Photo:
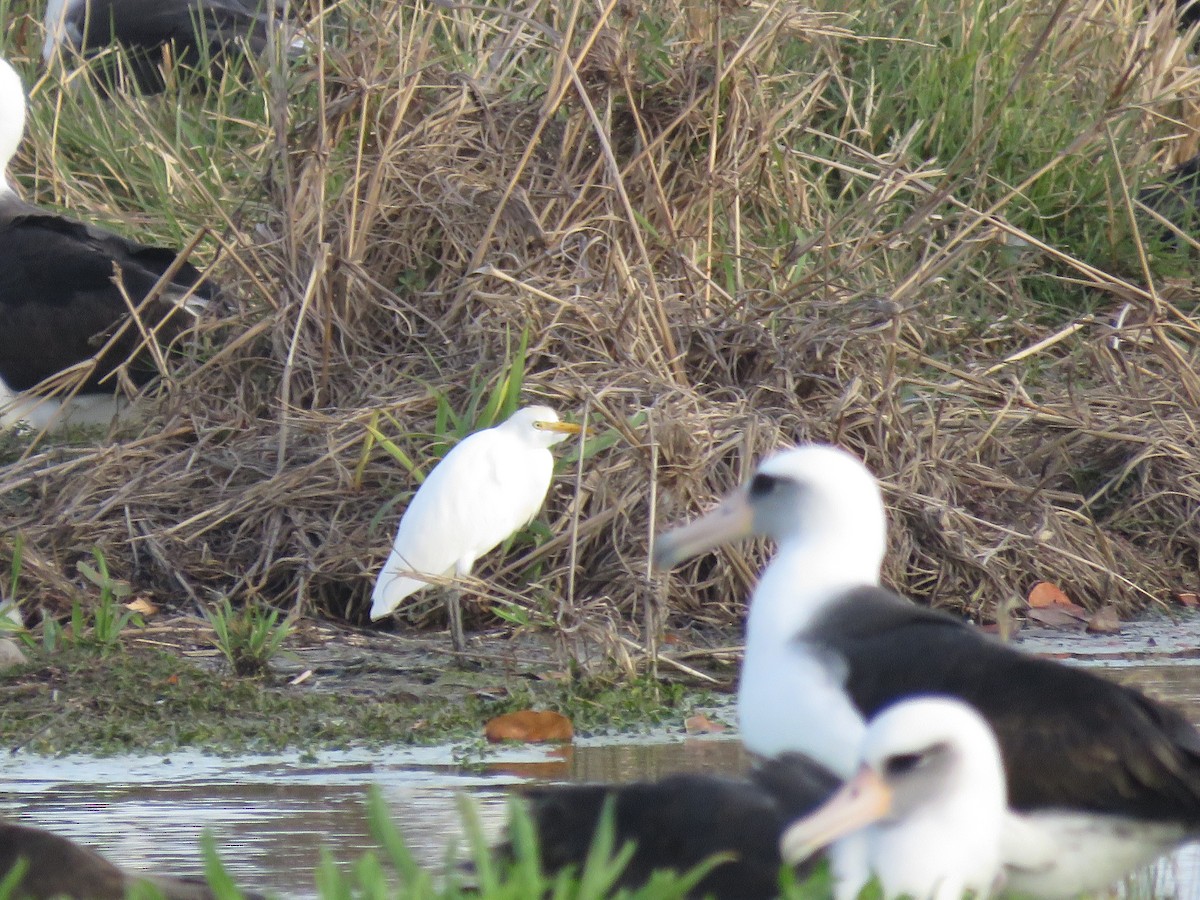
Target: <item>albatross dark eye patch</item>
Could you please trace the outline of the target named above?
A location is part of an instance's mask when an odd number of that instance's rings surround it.
[[[775,490],[780,483],[780,479],[764,474],[760,473],[755,475],[750,484],[749,489],[749,496],[753,499],[767,496]]]
[[[919,766],[925,758],[925,754],[919,753],[907,753],[889,757],[884,763],[885,775],[889,777],[902,776],[910,772]]]

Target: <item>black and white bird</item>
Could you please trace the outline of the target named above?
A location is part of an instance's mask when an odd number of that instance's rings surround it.
[[[606,805],[612,805],[613,849],[632,843],[633,852],[617,884],[634,891],[660,870],[686,872],[719,854],[721,859],[688,894],[730,900],[764,900],[778,896],[782,863],[801,865],[800,878],[808,875],[817,850],[829,848],[838,898],[855,898],[868,881],[877,877],[887,898],[909,896],[923,900],[960,900],[968,889],[982,899],[1000,882],[1000,837],[1005,811],[1005,784],[999,749],[990,728],[978,713],[963,702],[945,697],[914,697],[889,707],[870,720],[855,756],[861,768],[845,785],[834,773],[799,753],[763,760],[743,779],[706,774],[675,774],[659,781],[614,785],[557,785],[534,788],[524,794],[545,870],[582,869],[591,851]]]
[[[0,428],[22,422],[37,430],[54,424],[108,424],[122,405],[115,374],[122,366],[134,386],[141,388],[159,373],[152,348],[168,348],[217,297],[217,287],[186,261],[176,266],[177,251],[141,245],[117,235],[25,203],[16,194],[7,180],[7,168],[22,138],[27,107],[21,79],[8,62],[0,58]],[[174,266],[174,273],[160,289],[158,284]],[[46,381],[62,375],[60,385]]]
[[[864,732],[858,755],[859,771],[819,808],[787,828],[781,839],[781,856],[792,865],[806,860],[814,852],[829,845],[837,899],[856,899],[872,879],[877,879],[885,899],[908,897],[920,900],[961,900],[965,895],[981,899],[991,896],[1003,883],[1001,844],[1006,814],[1006,784],[1000,750],[991,728],[975,709],[955,698],[922,695],[893,704],[872,718]]]
[[[913,604],[880,586],[880,568],[886,547],[886,520],[879,486],[862,462],[834,447],[810,445],[779,452],[761,463],[750,483],[698,521],[662,536],[654,549],[657,566],[668,567],[715,546],[752,533],[773,538],[778,548],[751,599],[738,706],[743,739],[752,751],[770,756],[786,751],[804,752],[846,777],[851,774],[868,717],[889,704],[915,694],[945,694],[962,699],[980,711],[997,734],[1007,771],[1010,814],[1006,819],[1003,852],[1009,887],[1041,897],[1065,897],[1103,888],[1200,832],[1200,735],[1176,710],[1086,671],[1022,654],[951,616]]]
[[[542,506],[553,477],[554,459],[549,449],[582,429],[578,424],[563,422],[549,406],[530,406],[515,411],[504,423],[469,434],[436,465],[418,489],[401,518],[391,551],[374,584],[370,616],[373,621],[391,614],[407,597],[450,575],[462,578],[469,575],[476,561],[530,522]],[[446,601],[451,637],[456,650],[465,647],[458,588],[450,588]]]
[[[284,19],[284,0],[49,0],[44,18],[43,60],[47,65],[65,52],[91,58],[116,45],[124,51],[123,72],[114,59],[99,67],[98,73],[110,87],[132,82],[144,94],[164,90],[164,65],[179,64],[194,67],[202,63],[210,64],[216,77],[234,55],[259,57],[268,49],[272,35],[284,42],[289,54],[303,49],[306,43]]]

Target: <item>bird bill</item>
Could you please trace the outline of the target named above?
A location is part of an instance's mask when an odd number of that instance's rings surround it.
[[[881,819],[892,810],[892,790],[875,771],[865,767],[820,807],[788,828],[781,838],[780,849],[783,860],[794,866],[838,839]]]
[[[666,570],[708,550],[751,535],[753,523],[753,515],[746,487],[737,490],[715,509],[691,523],[671,530],[662,535],[655,541],[653,555],[655,569]]]
[[[581,425],[573,423],[557,421],[546,421],[537,421],[534,426],[540,430],[573,435],[581,433],[582,429]]]

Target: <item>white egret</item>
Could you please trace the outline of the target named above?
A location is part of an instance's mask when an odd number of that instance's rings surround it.
[[[549,448],[581,430],[579,425],[561,422],[553,410],[542,405],[519,409],[502,424],[468,435],[439,462],[420,486],[403,515],[390,554],[375,583],[370,616],[374,621],[391,613],[406,597],[430,585],[430,577],[468,576],[477,559],[530,522],[542,506],[553,475],[553,458]],[[451,637],[456,650],[464,647],[459,591],[451,588],[446,603]]]
[[[852,772],[867,718],[889,704],[914,694],[947,694],[964,700],[982,713],[997,735],[1007,771],[1009,806],[1003,851],[1009,885],[1016,891],[1043,897],[1067,897],[1101,889],[1200,832],[1200,734],[1176,710],[1090,672],[1020,653],[952,616],[912,604],[880,586],[880,566],[886,546],[886,525],[879,485],[859,460],[833,447],[811,445],[782,451],[762,462],[752,480],[709,515],[661,537],[655,549],[657,565],[667,566],[737,537],[760,533],[779,545],[750,602],[738,711],[744,740],[753,751],[771,755],[787,750],[807,753],[846,777]]]
[[[817,810],[787,828],[781,840],[781,854],[788,863],[797,864],[829,844],[836,879],[835,896],[841,900],[857,898],[873,877],[878,879],[886,900],[905,896],[919,900],[961,900],[966,894],[979,899],[990,896],[1002,882],[1001,843],[1006,811],[1005,777],[999,747],[989,724],[969,705],[949,697],[916,696],[884,709],[868,723],[859,749],[859,772]],[[848,860],[839,859],[839,842],[861,830],[861,844],[855,840]]]
[[[104,230],[37,208],[19,199],[7,180],[7,168],[23,136],[27,105],[20,77],[7,61],[0,58],[0,428],[22,421],[37,429],[53,423],[109,423],[119,408],[114,373],[122,365],[135,386],[143,386],[157,374],[154,354],[138,350],[152,340],[165,347],[178,337],[217,296],[217,287],[190,264],[182,263],[155,299],[144,302],[176,260],[177,251],[140,245]],[[38,392],[37,386],[58,373],[94,359],[96,363],[66,410],[58,399]],[[130,314],[129,302],[140,306],[136,322]]]

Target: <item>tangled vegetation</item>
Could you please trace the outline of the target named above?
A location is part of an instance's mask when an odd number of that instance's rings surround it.
[[[645,608],[723,626],[737,621],[762,549],[736,547],[668,579],[651,579],[645,558],[654,528],[692,515],[743,478],[756,458],[785,441],[833,440],[862,455],[884,481],[893,521],[887,580],[919,599],[988,616],[1045,577],[1087,606],[1114,601],[1127,611],[1198,586],[1200,455],[1194,418],[1200,396],[1195,238],[1144,209],[1138,192],[1197,150],[1197,80],[1169,8],[1147,11],[1141,0],[912,0],[866,4],[765,0],[491,4],[343,0],[309,11],[310,54],[193,92],[108,100],[81,73],[40,72],[40,6],[0,0],[4,52],[30,85],[30,128],[10,174],[26,197],[147,240],[191,246],[224,286],[229,309],[203,323],[186,355],[173,359],[136,419],[106,437],[6,439],[0,482],[0,566],[23,544],[19,592],[60,611],[88,590],[77,564],[101,552],[112,574],[169,606],[203,605],[218,597],[364,622],[371,585],[414,481],[402,460],[425,472],[456,436],[484,423],[489,397],[516,390],[600,429],[583,459],[567,453],[542,521],[520,539],[532,546],[480,565],[494,606],[508,618],[608,636],[642,624]]]

